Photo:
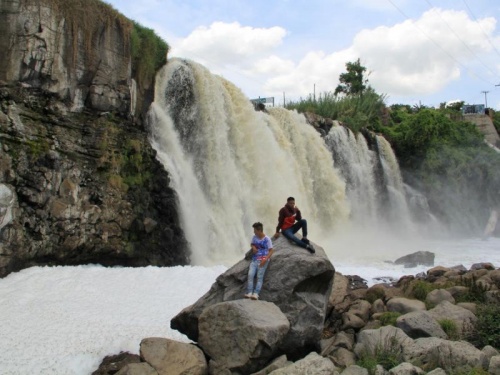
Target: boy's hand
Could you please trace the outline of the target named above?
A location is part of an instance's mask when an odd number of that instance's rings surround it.
[[[266,263],[268,259],[267,258],[263,258],[265,259],[262,259],[260,263],[260,267],[263,267]]]
[[[275,240],[280,236],[280,232],[276,232],[271,239],[274,240]]]

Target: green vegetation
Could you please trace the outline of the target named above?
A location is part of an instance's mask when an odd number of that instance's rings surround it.
[[[130,38],[133,67],[133,72],[141,86],[146,82],[151,82],[158,69],[166,63],[167,55],[169,48],[168,44],[158,36],[156,34],[153,30],[142,26],[135,22],[133,22],[133,27]]]
[[[364,74],[366,70],[366,67],[362,66],[359,58],[354,62],[346,62],[346,68],[347,72],[340,74],[339,79],[340,83],[334,91],[334,96],[342,93],[348,96],[361,96],[367,88],[368,80],[364,78]]]
[[[438,320],[438,322],[443,330],[447,335],[450,340],[460,340],[460,333],[458,330],[457,324],[453,320],[447,319],[440,319],[442,320]]]
[[[384,326],[390,325],[395,326],[396,324],[397,318],[402,315],[401,314],[397,312],[386,312],[382,314],[379,319],[383,327]]]
[[[475,345],[482,348],[486,345],[490,345],[500,350],[500,305],[495,303],[478,304],[476,315],[478,319],[476,326],[478,341]]]
[[[500,112],[496,110],[493,116],[493,123],[498,133],[500,134]]]
[[[379,344],[375,349],[373,354],[369,353],[362,354],[356,364],[367,369],[370,374],[374,374],[377,365],[381,365],[385,370],[389,370],[396,366],[404,361],[401,347],[395,337],[389,337],[386,342]]]
[[[457,298],[457,302],[463,302],[486,303],[486,296],[485,294],[490,288],[482,284],[477,282],[477,277],[468,278],[470,277],[461,277],[459,284],[468,288],[467,293],[458,299]]]

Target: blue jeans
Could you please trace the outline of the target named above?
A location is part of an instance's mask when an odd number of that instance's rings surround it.
[[[285,237],[293,242],[299,246],[303,248],[306,248],[307,244],[300,239],[295,236],[295,234],[298,230],[302,228],[302,231],[303,237],[307,237],[307,222],[305,219],[301,219],[301,220],[296,222],[293,226],[284,230],[282,230],[282,232]]]
[[[267,261],[263,267],[260,267],[261,260],[252,260],[250,264],[248,272],[248,276],[247,293],[253,293],[259,294],[263,284],[263,278],[270,260]],[[257,273],[257,283],[254,291],[254,278]]]

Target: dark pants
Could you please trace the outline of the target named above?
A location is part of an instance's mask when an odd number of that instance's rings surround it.
[[[302,228],[302,231],[303,237],[307,237],[307,221],[304,219],[300,219],[302,220],[298,221],[291,227],[282,231],[282,233],[285,237],[293,242],[299,246],[303,248],[307,248],[307,244],[300,239],[295,236],[295,234],[298,230]]]

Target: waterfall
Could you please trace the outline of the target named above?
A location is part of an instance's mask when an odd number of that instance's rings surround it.
[[[346,181],[347,194],[352,208],[352,219],[355,227],[367,229],[395,229],[412,232],[414,228],[410,210],[406,199],[404,186],[396,157],[389,143],[381,136],[375,134],[372,149],[369,148],[366,138],[361,133],[355,134],[347,128],[338,125],[332,127],[325,140],[328,149],[332,152],[335,164]]]
[[[191,245],[193,264],[228,263],[240,257],[249,247],[253,221],[263,222],[266,233],[272,235],[276,227],[278,212],[289,196],[294,196],[304,216],[312,223],[310,230],[312,239],[328,236],[348,220],[350,210],[345,194],[345,183],[333,166],[333,158],[319,134],[307,124],[303,115],[280,108],[269,109],[269,113],[257,112],[238,88],[223,78],[213,75],[201,65],[181,59],[173,59],[158,73],[155,90],[155,100],[149,113],[150,141],[157,152],[158,157],[170,174],[172,187],[178,194],[181,220],[187,239]]]

